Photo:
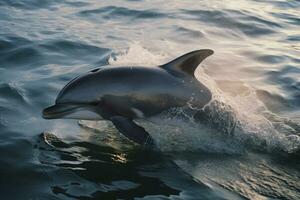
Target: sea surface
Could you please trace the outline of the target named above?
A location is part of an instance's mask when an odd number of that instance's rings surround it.
[[[294,0],[225,0],[179,1],[151,0],[101,0],[73,0],[0,0],[0,200],[92,200],[129,199],[214,200],[219,199],[300,200],[300,0]],[[204,48],[214,50],[214,54],[205,60],[196,71],[197,79],[208,86],[213,94],[213,99],[206,107],[211,113],[208,121],[198,124],[185,115],[185,111],[179,109],[164,113],[164,117],[156,122],[140,122],[153,137],[157,148],[152,150],[132,143],[118,133],[111,123],[105,121],[45,120],[40,115],[44,108],[53,104],[58,93],[73,77],[105,65],[143,65],[155,67],[190,51]]]

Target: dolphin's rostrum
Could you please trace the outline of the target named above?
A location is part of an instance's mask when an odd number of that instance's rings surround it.
[[[131,140],[139,144],[152,143],[152,141],[145,129],[134,122],[134,119],[144,118],[146,119],[173,107],[182,107],[188,104],[199,109],[208,103],[211,99],[211,93],[207,87],[197,80],[194,76],[194,72],[199,64],[207,57],[214,53],[208,49],[203,49],[188,53],[166,64],[157,67],[127,66],[106,66],[96,69],[77,77],[72,80],[62,89],[58,95],[54,105],[43,110],[43,117],[47,119],[68,118],[72,119],[105,120],[110,120],[121,133]]]

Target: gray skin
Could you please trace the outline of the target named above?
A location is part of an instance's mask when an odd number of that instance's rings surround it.
[[[43,117],[47,119],[70,118],[68,119],[106,120],[110,120],[121,133],[134,142],[141,144],[152,144],[153,142],[144,128],[136,124],[133,120],[142,118],[146,119],[174,107],[182,107],[188,105],[200,109],[210,101],[212,95],[208,88],[197,80],[194,76],[194,72],[199,63],[214,52],[208,49],[204,49],[191,52],[180,57],[164,65],[152,68],[139,66],[105,66],[74,78],[62,89],[58,95],[54,105],[43,110]]]

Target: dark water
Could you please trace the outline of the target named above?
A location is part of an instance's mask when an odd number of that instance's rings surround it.
[[[0,191],[1,199],[139,199],[300,199],[300,20],[300,2],[296,0],[283,1],[279,0],[265,1],[244,0],[232,1],[124,1],[12,0],[1,0],[0,5]],[[68,120],[47,121],[41,118],[41,110],[53,103],[60,89],[74,76],[103,65],[129,63],[151,65],[161,64],[186,52],[202,48],[211,48],[216,53],[206,61],[196,76],[211,88],[215,98],[208,108],[212,110],[213,126],[196,126],[183,120],[174,121],[170,120],[166,123],[145,125],[154,138],[159,151],[150,151],[131,143],[119,135],[112,125],[106,122],[95,122]],[[227,135],[226,130],[232,128],[232,118],[236,123],[235,133]]]

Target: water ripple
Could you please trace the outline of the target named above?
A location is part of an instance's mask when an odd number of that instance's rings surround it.
[[[107,7],[103,7],[96,9],[90,10],[86,10],[79,12],[80,15],[89,17],[90,16],[99,15],[103,17],[105,19],[116,18],[120,17],[124,17],[132,19],[145,19],[149,18],[150,19],[157,18],[161,18],[166,16],[166,14],[161,13],[155,10],[140,10],[130,9],[123,7],[109,6],[105,6]]]
[[[21,87],[16,84],[12,83],[0,83],[0,94],[2,94],[0,98],[0,102],[1,100],[7,103],[8,104],[13,102],[11,101],[16,101],[14,100],[20,101],[23,103],[28,103],[28,101],[26,97],[25,92]]]
[[[51,41],[47,43],[41,44],[40,47],[42,47],[48,51],[47,54],[49,54],[54,57],[56,56],[59,57],[66,57],[63,59],[68,60],[73,59],[73,61],[79,60],[82,61],[82,60],[90,62],[92,60],[96,61],[101,59],[101,55],[107,56],[110,51],[109,49],[96,46],[87,44],[80,42],[64,40],[54,40],[56,41]],[[57,59],[52,59],[55,60]]]
[[[226,12],[214,10],[190,10],[182,9],[182,12],[192,17],[191,19],[195,20],[199,20],[206,23],[210,23],[214,25],[221,26],[227,29],[235,29],[240,31],[250,36],[258,36],[268,34],[275,33],[274,27],[277,28],[282,26],[274,22],[260,18],[256,16],[250,16],[241,12],[236,11],[232,12]]]
[[[46,1],[34,0],[30,0],[29,2],[25,0],[10,0],[8,1],[2,1],[0,2],[0,6],[9,6],[21,9],[29,9],[27,10],[35,9],[39,9],[48,8],[52,6],[54,5],[52,4],[63,2],[60,0],[54,0],[50,2]]]

